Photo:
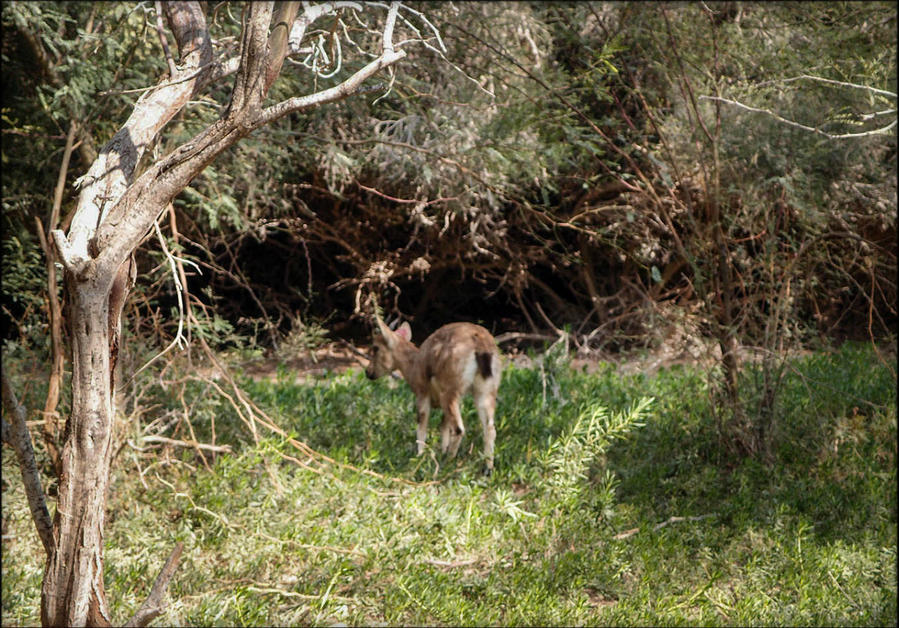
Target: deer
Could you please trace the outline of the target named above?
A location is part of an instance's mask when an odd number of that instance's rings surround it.
[[[417,456],[424,452],[431,406],[442,408],[443,414],[441,429],[441,453],[455,457],[465,432],[461,411],[461,400],[468,391],[472,394],[483,431],[485,466],[483,472],[489,476],[494,468],[494,446],[496,433],[494,421],[497,391],[500,383],[502,368],[500,354],[493,336],[482,326],[464,322],[449,323],[439,328],[417,347],[411,340],[411,327],[407,321],[393,331],[376,315],[376,325],[373,330],[373,341],[366,374],[369,379],[374,380],[398,369],[416,397],[417,419]]]

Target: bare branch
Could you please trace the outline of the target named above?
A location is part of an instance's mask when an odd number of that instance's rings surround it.
[[[417,16],[423,23],[427,25],[439,45],[439,51],[448,52],[439,31],[435,25],[422,13],[408,6],[397,3],[396,4],[405,11]],[[422,35],[407,19],[400,14],[401,19],[418,35]],[[420,37],[421,41],[429,48],[434,49],[427,41],[425,37]],[[370,2],[367,4],[376,5],[380,5],[380,3]]]
[[[239,66],[240,57],[235,56],[226,60],[214,62],[211,69],[199,81],[198,88],[202,89],[211,84],[236,72]]]
[[[97,230],[95,241],[99,254],[96,262],[106,265],[118,264],[133,248],[134,243],[145,235],[152,226],[155,208],[160,212],[177,194],[223,150],[254,130],[292,111],[344,98],[360,88],[363,81],[385,67],[405,56],[404,50],[383,55],[336,87],[316,94],[290,100],[263,111],[259,109],[265,93],[263,73],[267,67],[267,30],[271,17],[271,7],[253,3],[248,6],[247,26],[242,39],[242,59],[228,111],[223,118],[152,166],[118,198],[115,206]],[[128,212],[135,203],[147,203],[148,212]],[[79,261],[76,250],[74,260]]]
[[[767,81],[758,84],[759,86],[768,85],[774,83],[786,83],[801,80],[811,80],[846,87],[861,89],[896,99],[898,94],[888,91],[879,89],[869,86],[829,79],[805,74],[797,76],[790,78]]]
[[[537,333],[508,332],[498,335],[495,339],[497,344],[501,344],[512,341],[523,340],[542,340],[546,341],[558,339],[558,335],[553,335]]]
[[[632,536],[640,531],[639,527],[627,530],[615,535],[613,538],[616,540],[622,540],[628,538]]]
[[[142,627],[146,626],[163,612],[165,608],[162,604],[162,599],[177,568],[183,548],[183,542],[178,542],[165,563],[156,580],[147,599],[130,620],[123,624],[127,627]]]
[[[171,267],[179,311],[178,327],[175,336],[169,345],[139,368],[132,374],[127,383],[130,384],[135,378],[139,374],[176,346],[180,349],[184,349],[187,343],[183,334],[184,328],[185,298],[181,295],[185,290],[180,280],[176,264],[175,257],[169,250],[164,237],[161,231],[157,220],[154,224],[155,230],[162,250]]]
[[[427,40],[431,39],[424,37],[418,29],[400,12],[398,16],[418,37],[416,41],[435,53],[439,57],[467,80],[471,82],[480,90],[492,98],[496,97],[495,93],[481,85],[479,81],[467,73],[460,67],[451,61],[446,55],[447,50],[438,29],[430,22],[424,14],[407,6],[402,5],[403,10],[413,14],[423,21],[429,28],[433,34],[433,38],[438,42],[439,48],[434,46]],[[368,5],[384,7],[385,5],[379,2],[368,2]],[[399,47],[409,41],[405,41],[395,45]]]
[[[859,114],[859,118],[866,121],[880,116],[888,115],[892,115],[897,113],[897,109],[886,109],[888,110],[879,111],[863,114]]]
[[[6,375],[5,367],[2,373],[2,395],[4,408],[12,420],[9,426],[4,419],[2,429],[4,441],[11,445],[17,456],[30,509],[38,534],[48,555],[53,551],[54,543],[52,524],[46,502],[34,453],[30,434],[26,424],[26,409],[18,402],[13,388]]]
[[[300,52],[300,47],[306,31],[310,24],[323,15],[335,13],[338,9],[345,8],[349,8],[359,11],[363,10],[361,4],[357,2],[347,1],[337,1],[311,5],[304,2],[304,12],[296,18],[292,25],[288,41],[288,47],[291,54],[296,54]]]
[[[268,29],[272,16],[272,6],[252,2],[247,9],[246,27],[241,41],[241,62],[228,110],[223,118],[152,166],[124,192],[106,195],[114,199],[114,206],[96,230],[94,240],[98,252],[97,263],[117,266],[132,249],[134,243],[148,232],[155,218],[150,207],[161,211],[177,194],[223,150],[250,132],[291,112],[342,99],[360,90],[365,80],[406,55],[402,50],[387,51],[339,85],[317,93],[290,99],[262,111],[261,104],[266,92],[264,74],[272,60],[268,55]],[[67,249],[62,238],[56,238],[62,252],[68,253],[73,267],[78,263],[89,264],[91,260],[81,256],[83,244],[86,253],[86,239]],[[135,203],[146,203],[147,212],[128,212]],[[91,211],[84,211],[83,222],[90,223]]]
[[[289,113],[344,99],[359,90],[363,82],[377,73],[381,70],[406,56],[405,50],[387,52],[362,68],[339,85],[311,94],[292,98],[265,109],[254,119],[253,127],[257,128],[280,118]]]
[[[389,7],[388,14],[382,37],[382,52],[384,53],[393,52],[394,48],[393,41],[393,34],[399,6],[400,2],[392,2]]]
[[[149,92],[189,81],[199,77],[196,92],[209,85],[236,72],[240,61],[239,55],[224,60],[219,60],[204,64],[191,73],[174,80],[165,81],[154,85],[139,88],[119,90],[113,89],[99,92],[98,96],[115,95],[120,95]]]
[[[897,119],[884,127],[864,132],[840,134],[833,134],[823,131],[818,128],[812,127],[787,119],[772,111],[765,109],[753,107],[737,101],[721,97],[704,95],[699,97],[701,99],[718,101],[733,105],[748,111],[766,114],[785,124],[811,132],[818,134],[829,139],[842,139],[855,138],[875,135],[886,134],[897,125]]]

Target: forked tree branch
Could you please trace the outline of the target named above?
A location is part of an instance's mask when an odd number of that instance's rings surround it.
[[[101,316],[116,309],[110,291],[123,265],[170,202],[220,154],[254,130],[291,111],[338,100],[362,89],[364,80],[406,55],[382,38],[382,55],[334,88],[297,99],[291,99],[266,111],[261,106],[289,48],[287,28],[300,6],[292,2],[275,9],[273,2],[246,4],[238,67],[229,105],[221,118],[136,176],[137,164],[169,121],[191,100],[213,71],[211,40],[203,8],[199,2],[166,2],[163,8],[180,55],[172,76],[138,98],[127,121],[104,148],[82,180],[84,184],[68,235],[57,229],[51,233],[62,262],[72,279],[66,286],[75,299],[75,317]],[[49,554],[42,590],[41,616],[43,624],[111,624],[103,584],[103,516],[110,461],[107,447],[90,460],[80,455],[96,441],[87,442],[97,433],[101,445],[107,442],[114,384],[110,377],[117,352],[112,335],[109,343],[102,332],[115,328],[111,317],[104,328],[86,324],[79,327],[79,341],[73,342],[73,361],[78,378],[73,377],[72,429],[66,438],[58,513],[50,536],[41,535]],[[160,614],[163,595],[182,550],[178,545],[164,567],[148,599],[127,625],[143,626]],[[12,442],[24,441],[24,426],[6,430]],[[387,34],[391,32],[399,3],[390,6]],[[44,509],[33,514],[37,523],[50,520]],[[250,428],[256,433],[251,414]]]
[[[152,226],[157,214],[223,151],[251,132],[289,113],[343,99],[362,89],[364,81],[386,67],[405,57],[405,50],[386,50],[377,58],[335,87],[309,95],[289,99],[263,110],[261,104],[265,94],[265,73],[278,60],[267,54],[269,26],[272,20],[272,6],[253,2],[249,7],[241,45],[242,63],[238,70],[231,102],[225,116],[151,167],[123,193],[97,229],[94,240],[99,253],[92,262],[116,268]],[[287,46],[274,52],[279,56],[286,56]],[[137,206],[143,207],[142,211],[131,211]],[[66,244],[59,237],[58,244]]]
[[[385,53],[359,70],[339,85],[312,94],[291,98],[263,110],[254,120],[253,128],[258,128],[276,120],[290,113],[316,106],[341,100],[357,92],[361,87],[363,82],[388,66],[405,57],[405,50],[394,50]]]
[[[26,410],[18,401],[11,383],[6,375],[5,367],[2,374],[2,399],[4,408],[11,421],[9,425],[2,419],[2,428],[3,440],[13,448],[17,456],[32,517],[39,536],[48,555],[54,550],[54,539],[51,521],[44,494],[29,432],[26,423]]]

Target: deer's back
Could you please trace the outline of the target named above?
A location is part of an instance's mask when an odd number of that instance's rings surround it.
[[[475,324],[460,322],[445,325],[437,330],[423,342],[420,348],[419,358],[425,370],[426,379],[441,389],[452,388],[464,393],[471,385],[476,376],[486,379],[499,376],[500,363],[499,354],[494,338],[484,327]]]

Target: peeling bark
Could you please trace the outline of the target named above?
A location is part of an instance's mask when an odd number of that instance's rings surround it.
[[[48,558],[42,590],[41,620],[44,625],[110,625],[110,621],[103,580],[103,534],[110,457],[113,412],[108,337],[106,325],[108,314],[107,288],[97,281],[81,282],[69,275],[66,279],[66,287],[70,297],[73,385],[72,413],[66,425],[66,433],[61,457],[63,472],[60,480],[57,512],[54,521],[56,548]]]

